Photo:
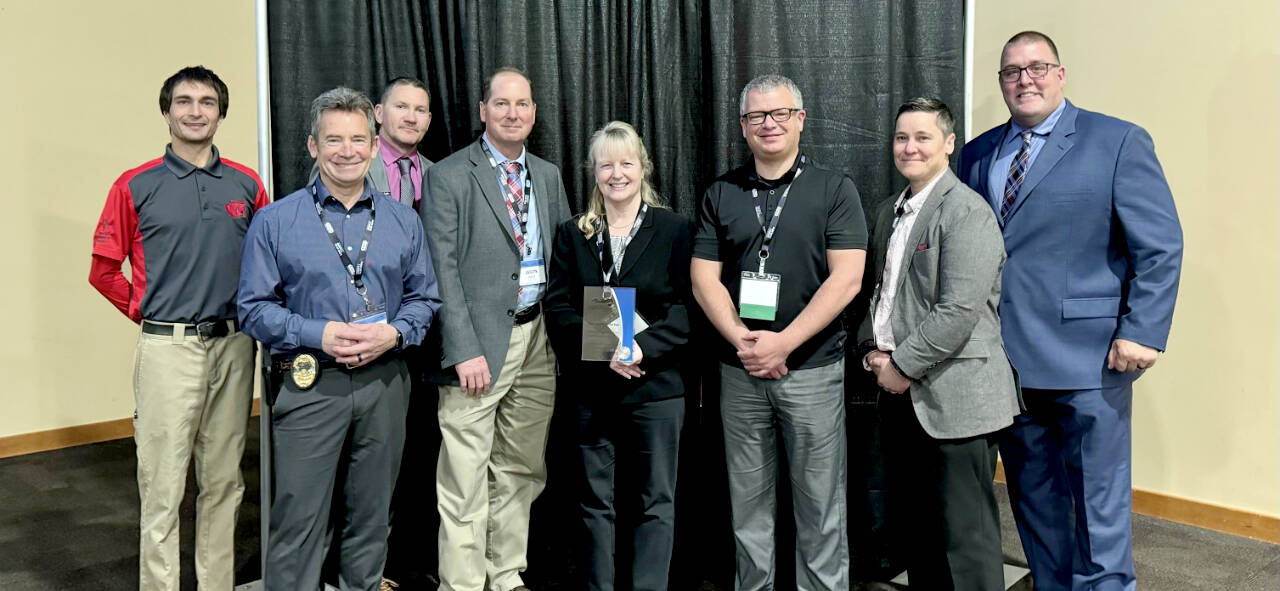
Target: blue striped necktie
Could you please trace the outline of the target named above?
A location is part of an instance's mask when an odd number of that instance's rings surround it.
[[[1000,221],[1002,228],[1006,223],[1012,211],[1012,207],[1017,197],[1029,165],[1031,142],[1034,132],[1030,130],[1022,131],[1023,143],[1011,163],[1004,193],[1004,198],[1000,210]]]

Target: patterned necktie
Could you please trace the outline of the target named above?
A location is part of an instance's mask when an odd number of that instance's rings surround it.
[[[509,215],[516,224],[521,225],[527,221],[527,197],[523,192],[521,184],[521,177],[522,165],[516,161],[510,161],[504,164],[504,169],[506,173],[505,181],[510,194],[510,199],[506,200]],[[523,232],[514,232],[517,245],[523,255],[524,253],[524,241]]]
[[[408,157],[401,157],[396,162],[400,172],[399,201],[413,208],[414,200],[414,188],[410,174],[412,163]]]
[[[511,197],[505,200],[509,215],[513,221],[513,233],[518,252],[522,260],[527,253],[523,232],[520,228],[526,220],[521,218],[520,212],[524,211],[527,217],[527,202],[520,183],[522,166],[518,161],[508,161],[503,167],[506,174],[505,181]],[[523,298],[523,286],[517,286],[517,301]]]
[[[1000,211],[1000,222],[1002,227],[1006,224],[1014,203],[1017,197],[1028,167],[1031,149],[1031,142],[1034,132],[1029,129],[1021,133],[1024,142],[1011,163],[1004,193],[1004,198]]]

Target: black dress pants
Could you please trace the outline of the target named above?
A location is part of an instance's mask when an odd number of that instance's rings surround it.
[[[441,439],[437,415],[438,387],[422,378],[421,372],[411,364],[412,388],[407,415],[404,450],[391,503],[390,532],[384,576],[410,588],[433,588],[437,583],[437,535],[439,527],[439,516],[436,500],[436,469]]]
[[[630,404],[578,405],[578,443],[585,477],[578,497],[587,535],[587,589],[594,591],[612,591],[615,587],[615,578],[629,572],[629,584],[624,580],[616,587],[638,591],[661,591],[667,589],[674,537],[675,513],[675,493],[679,440],[685,412],[684,397]],[[630,556],[617,556],[616,524],[619,513],[617,505],[630,505],[633,510],[620,513],[634,515],[634,523],[622,532],[630,535]],[[615,503],[615,483],[624,483],[618,489]]]
[[[892,524],[899,561],[907,566],[910,588],[934,591],[1004,591],[1003,562],[998,511],[994,495],[993,479],[997,454],[997,432],[963,439],[934,439],[925,432],[918,421],[908,393],[892,394],[880,392],[880,406],[883,423],[882,442],[885,455],[889,518]]]

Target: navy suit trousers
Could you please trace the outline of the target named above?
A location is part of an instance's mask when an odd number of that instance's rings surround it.
[[[1001,440],[1000,450],[1007,476],[1010,499],[1024,549],[1038,591],[1129,591],[1136,588],[1132,555],[1131,424],[1132,385],[1086,390],[1051,390],[1023,389],[1027,412],[1017,418]]]

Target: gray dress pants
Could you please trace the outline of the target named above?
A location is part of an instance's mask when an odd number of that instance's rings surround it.
[[[264,585],[267,591],[308,591],[321,589],[321,574],[336,476],[341,462],[348,464],[343,494],[346,504],[340,540],[339,581],[341,590],[377,591],[380,585],[389,529],[389,506],[405,435],[405,423],[410,387],[406,365],[401,359],[388,359],[354,370],[325,368],[312,388],[302,391],[285,375],[273,411],[273,430],[275,487],[270,517]]]
[[[756,379],[740,367],[721,364],[721,405],[736,551],[737,576],[735,588],[741,591],[770,590],[774,588],[775,558],[776,487],[778,472],[778,437],[780,433],[790,470],[796,535],[796,590],[801,591],[826,591],[849,588],[849,567],[846,498],[846,473],[847,451],[843,397],[844,360],[826,366],[792,371],[778,380]]]

